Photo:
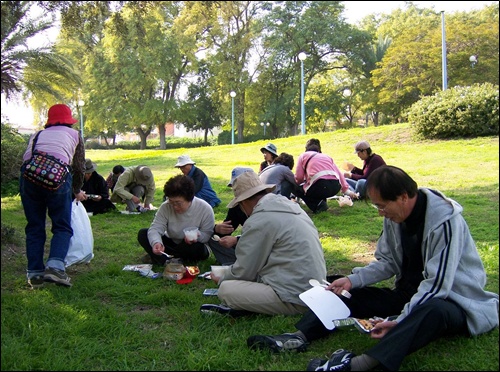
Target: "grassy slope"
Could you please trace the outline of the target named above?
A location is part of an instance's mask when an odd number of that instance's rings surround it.
[[[185,287],[163,279],[151,280],[121,269],[126,265],[139,263],[143,253],[136,240],[137,231],[151,222],[154,213],[134,216],[111,214],[92,217],[95,245],[95,257],[91,264],[69,268],[75,286],[69,289],[52,286],[40,291],[28,291],[24,275],[26,263],[23,246],[25,221],[19,197],[2,198],[2,225],[7,227],[9,241],[2,241],[2,370],[304,370],[310,358],[328,354],[340,347],[359,353],[376,342],[355,331],[345,329],[330,337],[313,343],[306,353],[274,355],[247,350],[246,337],[255,334],[274,334],[292,330],[299,317],[261,316],[238,319],[202,316],[198,307],[205,302],[218,302],[216,297],[202,297],[201,291],[215,284],[198,279]],[[360,161],[353,153],[353,144],[362,138],[368,140],[375,152],[383,156],[387,163],[403,168],[421,185],[439,189],[463,205],[465,218],[476,241],[488,275],[487,289],[498,293],[498,137],[445,141],[412,141],[406,125],[359,129],[272,140],[278,149],[298,157],[309,137],[321,139],[323,151],[333,157],[339,165],[346,159],[360,166]],[[99,173],[105,177],[115,164],[129,165],[144,164],[151,166],[157,183],[156,206],[161,202],[163,185],[168,178],[179,173],[174,167],[177,156],[186,153],[206,172],[223,203],[215,211],[217,221],[223,220],[232,192],[226,185],[233,166],[248,166],[257,169],[262,156],[259,150],[267,141],[253,143],[181,150],[156,151],[88,151],[87,156],[97,163]],[[329,211],[311,217],[318,228],[324,248],[329,273],[347,273],[354,266],[363,265],[370,260],[383,221],[372,208],[360,201],[350,208],[340,208],[335,201],[329,201]],[[402,370],[498,370],[498,328],[492,332],[474,339],[459,338],[440,340],[405,359]],[[199,266],[203,273],[215,261],[211,258]]]

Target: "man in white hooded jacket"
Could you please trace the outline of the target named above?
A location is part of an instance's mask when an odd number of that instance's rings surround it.
[[[381,166],[370,175],[367,182],[367,193],[372,204],[384,218],[383,231],[377,243],[374,261],[364,267],[353,268],[352,274],[334,281],[326,288],[339,295],[344,291],[350,291],[351,299],[340,296],[355,318],[390,317],[384,321],[376,324],[370,334],[372,338],[381,340],[378,344],[358,356],[349,351],[339,349],[328,359],[317,358],[310,361],[307,370],[363,371],[372,369],[380,365],[387,370],[398,371],[405,356],[418,350],[439,337],[455,335],[478,335],[498,327],[498,295],[484,290],[486,275],[482,262],[462,213],[463,208],[456,202],[437,191],[426,188],[419,188],[414,180],[401,169],[391,166]],[[304,350],[308,342],[326,336],[332,332],[326,329],[313,312],[307,312],[296,325],[298,331],[288,336],[295,341],[287,343],[280,340],[281,344],[292,346],[279,348],[273,340],[276,336],[253,336],[248,339],[248,346],[253,347],[270,348],[276,351],[295,349]],[[370,287],[374,284],[395,277],[395,288]]]

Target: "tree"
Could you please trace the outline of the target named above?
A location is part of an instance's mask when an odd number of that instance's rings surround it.
[[[24,91],[26,96],[49,97],[54,100],[64,100],[67,92],[81,84],[80,76],[69,58],[51,46],[38,46],[34,47],[28,46],[31,39],[52,27],[54,19],[48,19],[43,16],[33,16],[32,8],[35,2],[25,1],[1,1],[1,51],[2,56],[1,69],[1,93],[5,95],[7,100],[11,99]]]
[[[405,11],[393,12],[388,20],[379,28],[392,37],[392,42],[377,69],[373,70],[373,85],[379,91],[378,104],[382,111],[393,118],[395,122],[399,121],[403,112],[423,96],[431,95],[441,90],[442,84],[442,45],[441,18],[439,14],[427,9],[419,9],[412,6]],[[459,12],[446,17],[448,86],[464,86],[476,82],[490,82],[498,85],[499,56],[498,45],[498,3],[479,11]],[[469,56],[478,53],[479,49],[484,58],[480,73],[471,71]]]
[[[221,125],[221,116],[219,113],[218,108],[212,99],[211,89],[208,83],[209,77],[209,72],[207,67],[202,64],[200,68],[196,82],[190,84],[188,89],[187,100],[182,104],[181,109],[184,124],[188,130],[204,130],[204,144],[208,145],[208,133],[214,128]]]
[[[189,63],[194,54],[194,41],[178,35],[173,24],[179,11],[178,4],[166,2],[141,2],[140,4],[126,3],[120,11],[113,13],[107,23],[103,33],[104,37],[96,49],[95,55],[88,67],[89,75],[88,83],[89,97],[89,121],[96,125],[102,116],[104,107],[106,119],[114,123],[116,131],[121,132],[136,131],[141,138],[141,149],[146,148],[146,139],[154,127],[158,127],[160,135],[160,148],[166,148],[165,135],[165,123],[175,120],[177,107],[176,99],[180,85],[189,68]]]

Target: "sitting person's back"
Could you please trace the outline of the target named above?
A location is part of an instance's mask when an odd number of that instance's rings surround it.
[[[276,157],[273,164],[269,165],[259,173],[259,177],[262,182],[266,184],[275,184],[276,186],[274,193],[285,196],[289,199],[291,194],[296,194],[298,186],[295,181],[295,177],[292,171],[294,164],[294,159],[292,155],[286,153],[282,153],[277,157]]]

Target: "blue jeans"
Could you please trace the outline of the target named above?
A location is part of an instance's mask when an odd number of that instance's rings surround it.
[[[45,269],[44,260],[44,248],[46,240],[46,219],[47,211],[52,223],[51,231],[53,235],[50,244],[50,250],[46,266],[60,270],[65,271],[65,266],[64,261],[68,251],[70,240],[73,234],[73,230],[71,226],[71,211],[73,195],[72,188],[72,175],[68,174],[64,183],[57,191],[51,191],[36,185],[25,179],[21,176],[19,182],[21,199],[27,221],[25,229],[26,239],[26,251],[28,263],[27,268],[27,277],[31,278],[37,275],[43,274]]]
[[[358,181],[348,178],[346,178],[346,182],[348,183],[349,187],[350,190],[354,192],[359,194],[360,199],[363,199],[366,195],[366,179],[362,179],[356,180]]]

